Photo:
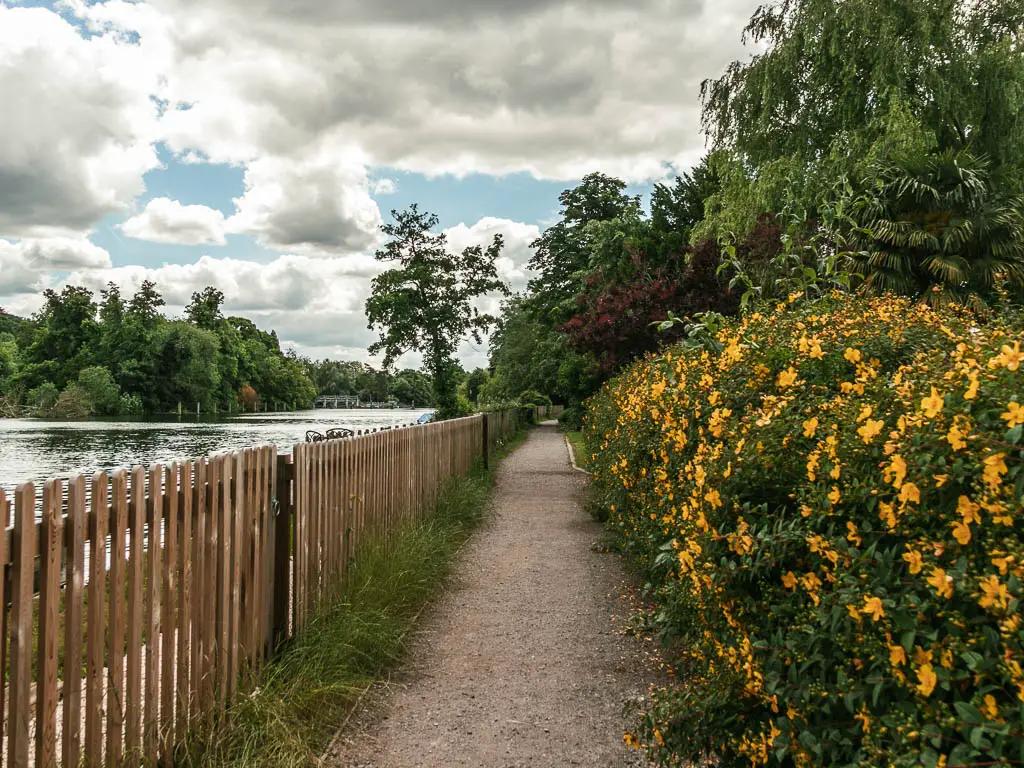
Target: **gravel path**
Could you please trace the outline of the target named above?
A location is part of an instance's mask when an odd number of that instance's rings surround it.
[[[640,756],[624,747],[621,735],[628,724],[628,705],[644,696],[653,677],[650,648],[617,630],[630,610],[629,587],[618,558],[598,550],[601,528],[582,511],[578,498],[587,478],[570,467],[563,437],[553,426],[540,426],[499,468],[492,520],[464,548],[448,593],[425,615],[409,668],[344,734],[326,763],[337,768],[429,768],[435,766],[495,766],[501,768],[561,766],[641,766]]]

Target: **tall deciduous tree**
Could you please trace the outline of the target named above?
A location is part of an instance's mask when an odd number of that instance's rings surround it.
[[[185,309],[187,319],[197,326],[209,330],[215,330],[222,317],[221,308],[225,300],[223,292],[209,285],[201,292],[193,292],[191,302]]]
[[[616,222],[615,228],[628,231],[630,224],[640,219],[640,197],[626,195],[626,184],[619,179],[598,172],[585,177],[577,187],[563,191],[559,198],[562,208],[560,220],[548,229],[532,245],[535,251],[529,266],[540,275],[529,284],[539,304],[556,322],[564,322],[573,312],[573,298],[582,291],[584,276],[590,269],[596,239],[600,237],[604,242],[608,241],[608,231],[595,231],[594,224]]]
[[[48,379],[61,388],[77,377],[79,372],[89,365],[98,336],[98,327],[95,319],[97,308],[92,293],[83,287],[67,286],[59,294],[51,289],[44,290],[45,304],[35,318],[36,328],[32,342],[24,354],[26,365],[23,373],[28,387],[33,388]]]
[[[432,232],[439,220],[432,213],[421,212],[415,204],[405,211],[392,211],[393,222],[382,227],[389,240],[375,255],[378,260],[395,266],[374,278],[372,293],[365,305],[370,329],[379,329],[380,337],[369,349],[374,354],[383,351],[387,368],[407,350],[423,353],[425,367],[433,377],[436,404],[441,418],[457,415],[458,407],[456,391],[458,367],[454,356],[460,342],[469,334],[477,343],[482,343],[481,333],[496,321],[492,316],[480,313],[473,304],[473,299],[491,293],[507,293],[508,289],[497,276],[496,261],[502,252],[503,238],[497,234],[486,250],[476,245],[456,254],[448,251],[445,234]]]
[[[716,151],[714,164],[723,182],[694,238],[745,235],[763,212],[789,213],[793,219],[815,220],[824,217],[846,184],[859,182],[871,165],[909,151],[931,153],[969,151],[989,162],[993,188],[1001,196],[1024,191],[1024,54],[1024,0],[775,0],[758,8],[745,31],[745,38],[765,49],[748,60],[734,62],[720,78],[702,84],[704,126]]]
[[[721,78],[703,83],[704,123],[715,145],[737,151],[752,168],[785,157],[812,164],[840,146],[847,157],[866,152],[889,132],[894,114],[907,113],[930,133],[936,149],[970,150],[988,157],[1000,182],[1020,185],[1019,170],[1024,167],[1024,57],[1020,48],[1024,24],[1024,0],[776,0],[757,9],[745,31],[746,37],[768,49],[746,62],[734,62]]]

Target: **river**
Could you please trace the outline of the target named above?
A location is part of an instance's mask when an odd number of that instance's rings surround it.
[[[34,419],[0,419],[0,487],[8,491],[21,483],[114,469],[207,455],[211,453],[252,446],[274,444],[282,452],[290,453],[295,443],[304,442],[306,430],[325,431],[330,428],[366,429],[412,423],[427,410],[318,409],[309,411],[256,414],[209,420],[184,417],[179,421],[49,421]]]

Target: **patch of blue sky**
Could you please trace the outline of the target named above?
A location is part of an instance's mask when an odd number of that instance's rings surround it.
[[[183,205],[203,205],[220,211],[227,217],[234,213],[234,198],[240,197],[243,191],[244,167],[200,162],[183,162],[161,143],[157,148],[161,166],[148,172],[144,178],[146,192],[138,198],[138,209],[143,209],[148,202],[155,198],[164,197],[179,201]]]
[[[470,226],[485,217],[492,216],[546,227],[557,220],[560,206],[558,199],[561,192],[577,185],[579,180],[558,181],[540,180],[525,172],[496,176],[481,174],[471,174],[461,177],[446,175],[432,177],[379,166],[371,174],[372,179],[390,178],[395,182],[396,193],[374,196],[387,220],[391,209],[403,209],[412,203],[418,203],[421,209],[437,214],[442,228],[464,223]],[[628,194],[639,194],[646,200],[653,186],[648,184],[629,187]]]

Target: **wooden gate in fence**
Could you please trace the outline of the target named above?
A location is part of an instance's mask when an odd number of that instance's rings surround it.
[[[8,683],[0,689],[0,742],[5,766],[149,765],[173,760],[174,749],[191,727],[213,724],[251,684],[276,645],[302,627],[317,603],[343,583],[348,564],[363,542],[388,535],[396,526],[430,508],[446,478],[464,473],[527,417],[514,411],[383,431],[342,440],[296,445],[292,456],[278,456],[275,447],[253,448],[196,460],[45,482],[40,501],[32,484],[21,485],[9,500],[0,489],[0,517],[6,529],[0,540],[0,667]]]

